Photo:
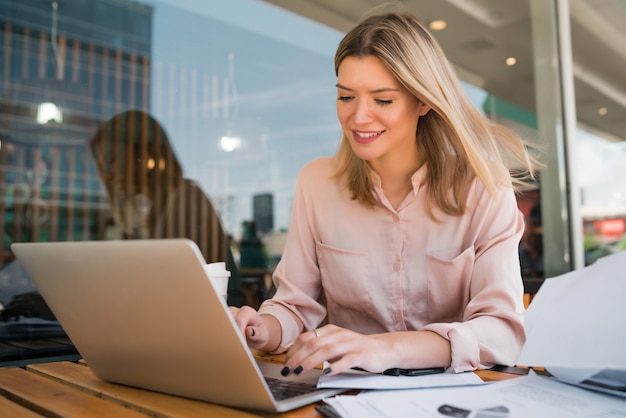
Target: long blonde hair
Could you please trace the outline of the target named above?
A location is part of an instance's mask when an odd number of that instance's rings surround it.
[[[369,17],[345,35],[338,47],[335,57],[335,72],[346,57],[372,56],[378,58],[406,89],[419,100],[431,107],[430,111],[420,119],[416,132],[416,141],[421,162],[427,164],[427,210],[434,219],[432,205],[449,215],[462,215],[466,209],[466,195],[472,179],[476,176],[493,196],[497,187],[503,184],[523,185],[532,177],[536,164],[522,139],[512,131],[487,119],[472,104],[463,90],[454,70],[439,45],[417,18],[408,14],[390,13]],[[334,175],[347,178],[347,185],[354,199],[372,207],[376,202],[372,190],[369,165],[354,154],[344,134],[337,155],[338,167]],[[521,167],[523,175],[510,176],[508,169]]]

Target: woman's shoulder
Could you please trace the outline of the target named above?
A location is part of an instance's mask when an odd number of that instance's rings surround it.
[[[510,188],[512,185],[512,181],[511,173],[507,167],[492,160],[488,160],[479,172],[471,167],[468,168],[467,178],[470,184],[490,192],[495,195],[499,190]]]
[[[308,194],[321,195],[328,195],[332,190],[336,190],[339,186],[339,181],[336,175],[335,161],[333,157],[322,157],[311,161],[301,168],[298,178],[298,188],[304,191]]]
[[[475,175],[468,189],[467,203],[469,208],[476,207],[486,207],[503,208],[510,205],[516,206],[515,189],[511,181],[509,171],[499,171],[496,177],[492,179],[492,184],[491,189],[480,179]]]
[[[300,172],[300,176],[301,180],[324,179],[328,179],[332,178],[336,169],[335,166],[335,159],[332,157],[321,157],[316,159],[315,159],[303,166]]]

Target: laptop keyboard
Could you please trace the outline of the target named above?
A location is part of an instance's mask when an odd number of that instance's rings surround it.
[[[300,382],[289,381],[270,377],[265,377],[267,382],[273,395],[276,400],[282,400],[313,392],[318,390],[315,384]]]

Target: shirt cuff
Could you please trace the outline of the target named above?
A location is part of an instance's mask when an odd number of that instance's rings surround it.
[[[278,306],[262,306],[258,311],[260,315],[270,315],[275,317],[279,322],[281,329],[281,340],[279,346],[269,354],[279,354],[284,352],[293,345],[295,341],[301,332],[301,327],[297,320],[288,312],[284,309]]]
[[[450,342],[451,348],[451,364],[447,371],[457,373],[476,370],[480,365],[480,348],[473,332],[462,325],[457,323],[450,323],[448,324],[442,323],[440,324],[431,324],[421,329],[424,331],[431,331],[436,333]]]

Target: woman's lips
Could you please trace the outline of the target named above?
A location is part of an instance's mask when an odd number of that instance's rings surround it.
[[[372,142],[378,139],[384,132],[384,131],[369,132],[357,131],[352,131],[354,140],[358,143],[363,144],[371,143]]]

